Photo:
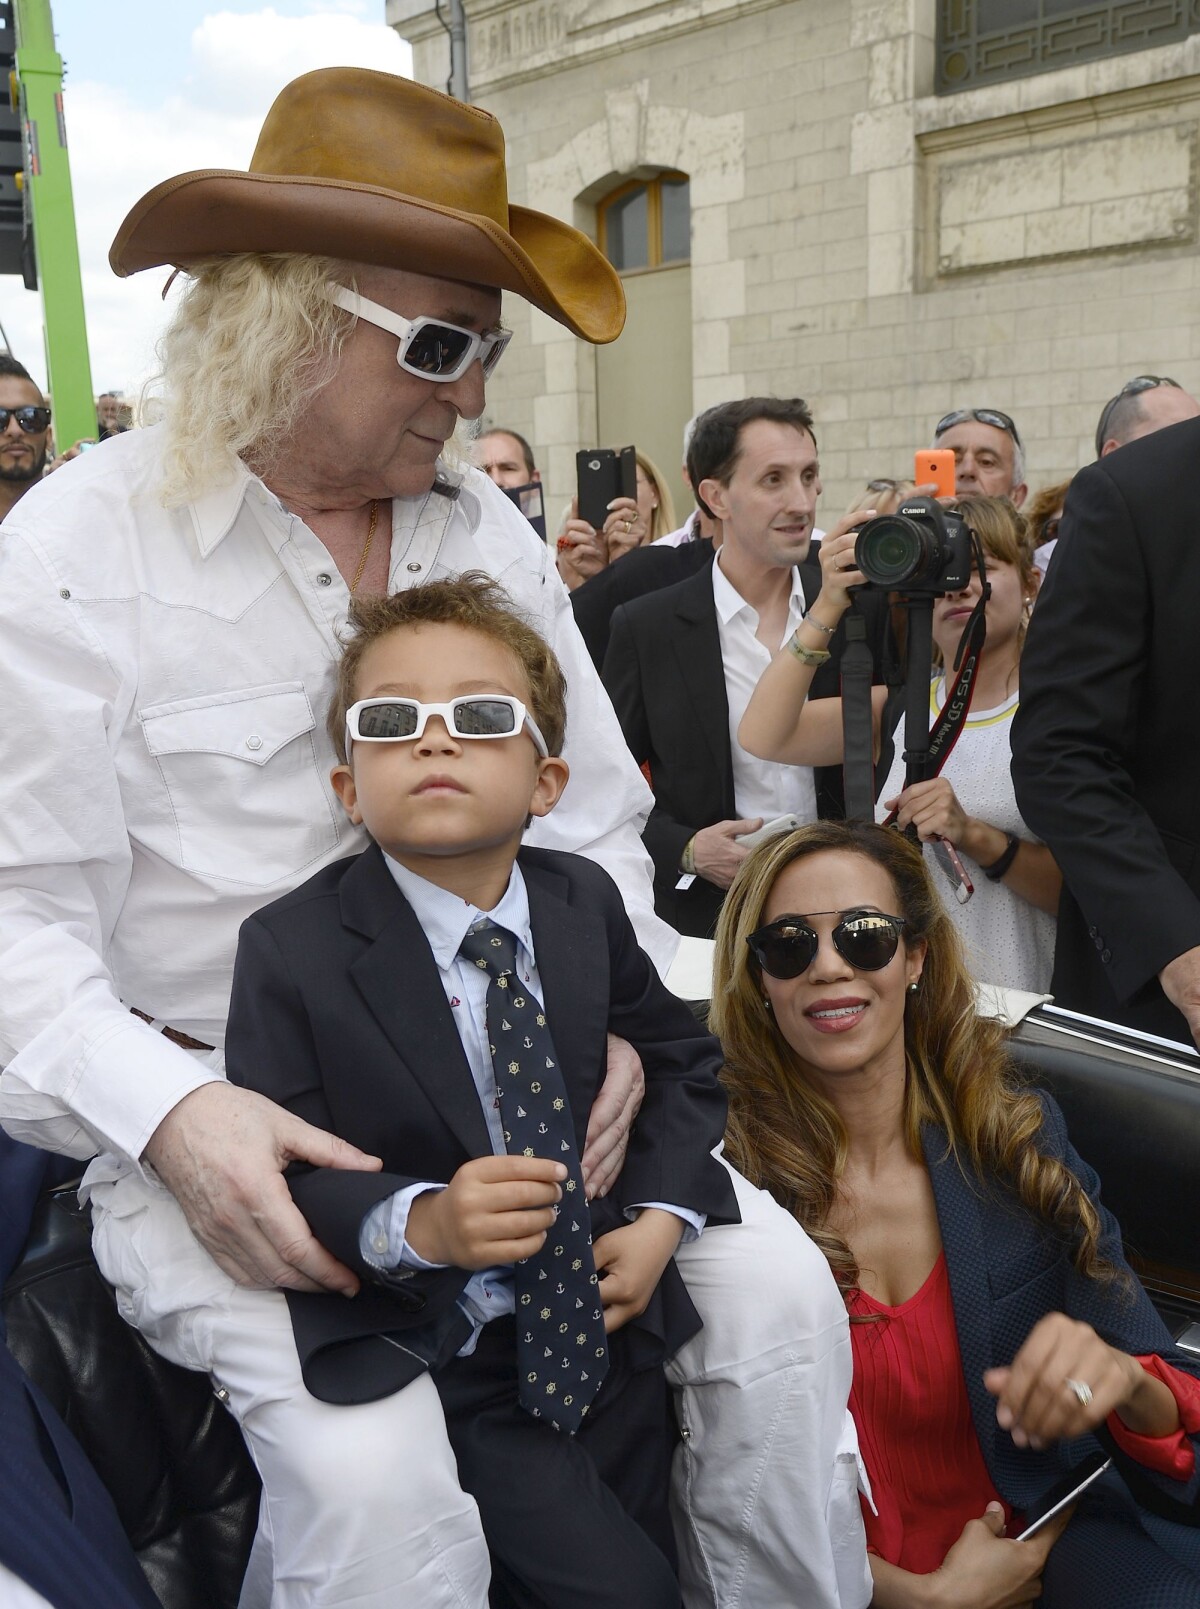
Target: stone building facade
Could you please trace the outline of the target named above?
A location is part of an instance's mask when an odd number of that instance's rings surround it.
[[[805,396],[815,409],[825,485],[825,522],[872,476],[910,474],[913,448],[928,445],[933,422],[952,406],[991,405],[1014,415],[1025,440],[1031,486],[1065,477],[1093,457],[1092,437],[1102,403],[1135,373],[1168,374],[1200,394],[1200,247],[1197,236],[1197,147],[1200,136],[1200,35],[942,95],[934,94],[937,0],[466,0],[472,98],[498,115],[506,131],[512,199],[596,230],[598,203],[626,180],[675,171],[691,179],[690,350],[683,353],[692,409],[755,391]],[[512,298],[505,312],[518,334],[489,391],[489,415],[522,429],[538,447],[554,501],[570,495],[574,450],[598,441],[597,354]],[[416,77],[442,88],[448,75],[448,40],[431,0],[387,0],[387,19],[413,44]],[[653,341],[641,335],[629,363],[653,361]],[[628,332],[598,364],[621,363]]]

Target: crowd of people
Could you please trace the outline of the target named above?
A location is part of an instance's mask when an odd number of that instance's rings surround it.
[[[635,488],[593,526],[570,504],[546,543],[521,510],[540,477],[530,442],[500,423],[455,448],[506,345],[500,292],[519,294],[584,341],[615,340],[625,316],[620,280],[591,240],[554,218],[507,206],[502,133],[488,114],[382,72],[327,68],[290,83],[270,111],[250,173],[203,170],[161,183],[130,212],[111,251],[118,273],[186,264],[163,349],[163,421],[139,430],[104,396],[98,450],[47,463],[50,410],[27,374],[1,369],[0,485],[20,485],[0,528],[0,694],[7,789],[0,868],[0,1196],[15,1227],[55,1155],[82,1169],[97,1262],[125,1317],[165,1359],[212,1377],[263,1477],[262,1515],[244,1609],[632,1609],[1195,1608],[1200,1602],[1200,1531],[1183,1523],[1200,1487],[1200,1371],[1155,1314],[1055,1103],[1016,1076],[1000,1024],[977,1010],[979,977],[1183,1038],[1200,1036],[1200,859],[1187,799],[1195,714],[1164,695],[1197,653],[1182,616],[1199,576],[1181,489],[1200,438],[1200,405],[1165,377],[1131,379],[1103,410],[1094,466],[1030,499],[1018,424],[988,405],[948,411],[928,433],[955,461],[953,496],[979,565],[933,601],[929,719],[953,705],[962,638],[980,617],[971,706],[937,774],[915,774],[893,730],[907,632],[891,598],[860,567],[860,529],[935,489],[880,475],[821,531],[820,421],[800,398],[730,398],[689,423],[683,473],[696,510],[677,526],[669,481],[640,453]],[[0,1346],[0,1473],[0,1599],[13,1609],[147,1609],[153,1600],[105,1496],[54,1412]],[[680,934],[714,939],[707,1023],[664,985]],[[1115,1468],[1026,1541],[1024,1518],[1101,1440]],[[866,756],[879,818],[847,811],[853,766]]]

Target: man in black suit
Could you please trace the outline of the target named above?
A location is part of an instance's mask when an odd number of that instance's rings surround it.
[[[1059,1005],[1178,1040],[1200,1040],[1200,636],[1195,625],[1200,593],[1200,554],[1191,488],[1200,447],[1200,420],[1191,419],[1132,442],[1077,474],[1068,494],[1058,546],[1033,615],[1021,662],[1021,702],[1013,730],[1013,777],[1023,818],[1052,851],[1066,880],[1059,912],[1053,991]]]
[[[721,555],[685,581],[624,605],[614,613],[603,677],[635,759],[648,766],[656,802],[643,834],[654,863],[656,912],[683,933],[711,935],[726,890],[748,852],[737,838],[786,813],[804,821],[843,814],[840,772],[835,767],[818,771],[757,760],[737,744],[734,735],[757,678],[794,630],[820,589],[820,569],[809,551],[820,482],[812,416],[802,399],[752,398],[711,408],[697,420],[690,452],[706,472],[696,481],[698,498],[723,525]],[[877,669],[886,628],[886,598],[867,591],[859,596]],[[817,670],[810,697],[839,693],[838,667],[846,636],[841,626],[831,640],[831,659]]]

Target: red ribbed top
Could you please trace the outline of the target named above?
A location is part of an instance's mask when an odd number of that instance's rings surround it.
[[[1014,1514],[992,1485],[973,1424],[959,1347],[944,1251],[923,1285],[907,1302],[891,1308],[859,1290],[848,1301],[850,1316],[873,1315],[871,1321],[850,1324],[854,1364],[850,1403],[878,1514],[862,1503],[868,1547],[888,1562],[920,1575],[937,1569],[969,1519],[981,1517],[988,1502],[1001,1502],[1008,1525]],[[1200,1383],[1153,1355],[1136,1360],[1171,1389],[1180,1411],[1181,1429],[1161,1438],[1142,1437],[1127,1429],[1114,1413],[1106,1421],[1120,1445],[1147,1467],[1181,1480],[1190,1478],[1195,1464],[1189,1434],[1200,1432]]]
[[[945,1256],[942,1252],[921,1289],[906,1302],[891,1308],[859,1290],[848,1303],[851,1317],[873,1315],[872,1321],[850,1324],[854,1363],[850,1402],[878,1513],[863,1505],[868,1547],[885,1560],[919,1575],[936,1570],[970,1518],[980,1518],[988,1501],[1003,1502],[992,1486],[974,1428],[957,1339]],[[1013,1511],[1004,1504],[1006,1523]]]

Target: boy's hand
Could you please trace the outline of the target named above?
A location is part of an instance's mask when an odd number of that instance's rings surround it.
[[[474,1159],[459,1168],[444,1191],[424,1193],[412,1203],[405,1240],[426,1261],[476,1271],[496,1265],[513,1263],[537,1253],[554,1221],[554,1205],[562,1198],[561,1181],[568,1177],[565,1165],[546,1159],[504,1155]]]
[[[612,1333],[642,1313],[680,1241],[685,1225],[675,1214],[662,1209],[645,1208],[634,1223],[603,1235],[594,1243],[593,1254],[600,1280],[599,1288],[603,1307],[606,1332]]]

